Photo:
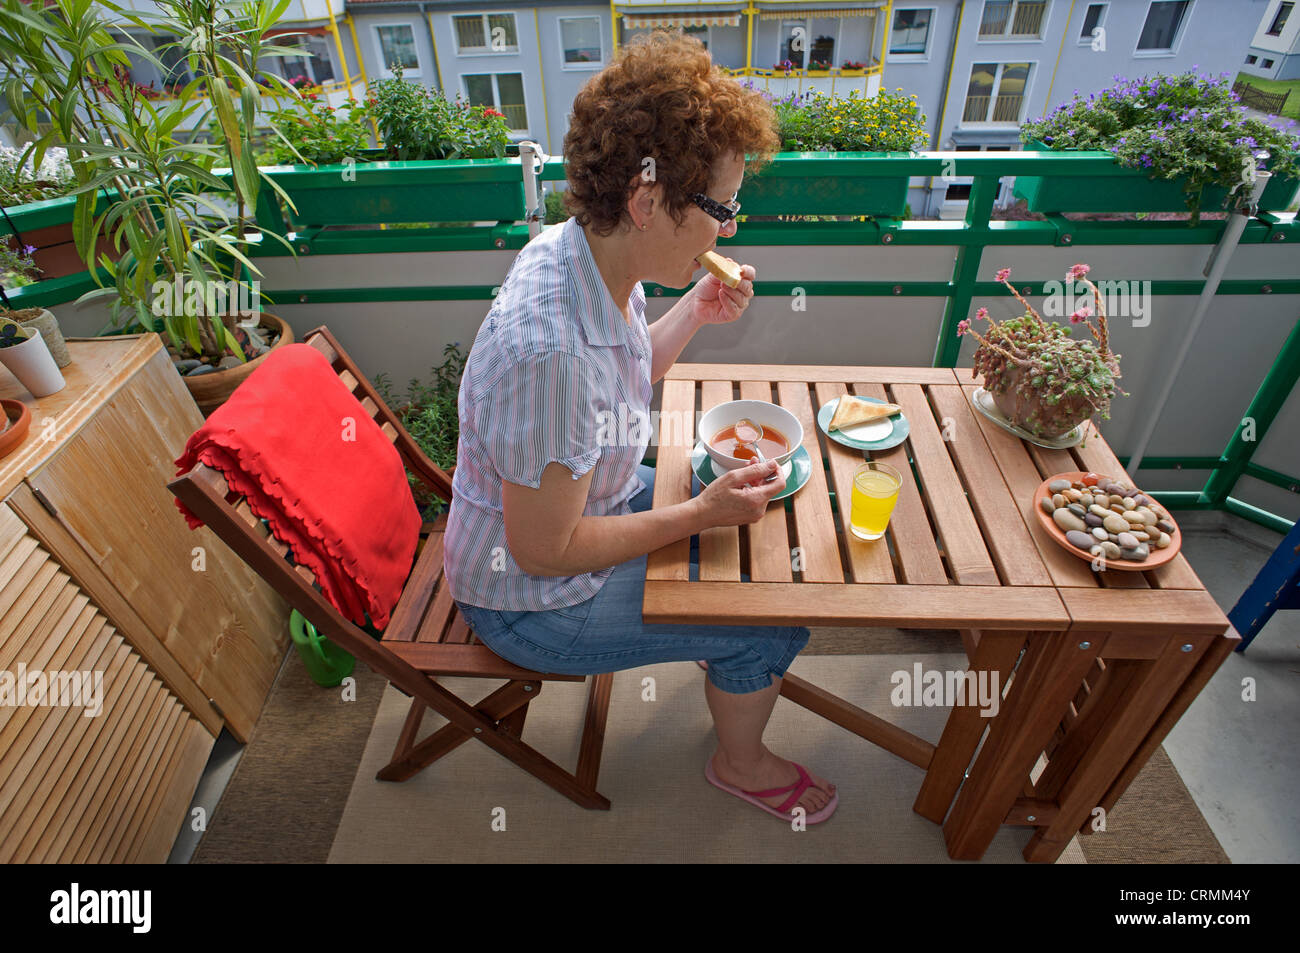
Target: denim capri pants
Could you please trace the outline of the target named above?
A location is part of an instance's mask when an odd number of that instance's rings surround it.
[[[647,558],[643,555],[618,565],[593,597],[573,606],[537,611],[494,610],[457,603],[479,640],[508,662],[539,672],[562,674],[600,674],[662,662],[707,660],[709,680],[721,690],[736,695],[758,691],[770,685],[773,676],[781,677],[811,637],[807,627],[732,625],[650,624],[641,621]],[[633,513],[651,509],[655,470],[640,464],[638,474],[647,487],[629,501]],[[698,554],[693,544],[691,578],[698,579]]]

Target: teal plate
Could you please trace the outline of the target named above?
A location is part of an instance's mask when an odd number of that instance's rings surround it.
[[[810,477],[812,464],[808,451],[801,445],[791,457],[791,471],[784,490],[775,496],[772,500],[780,500],[792,495],[804,486]],[[691,455],[691,468],[703,486],[707,486],[717,478],[712,462],[702,441],[698,441]]]
[[[910,425],[905,415],[901,412],[887,419],[893,424],[892,432],[886,437],[872,441],[859,440],[845,435],[839,431],[831,432],[828,428],[840,398],[835,398],[821,407],[816,418],[819,427],[830,439],[850,448],[868,451],[876,451],[889,449],[902,443],[910,433]],[[885,404],[885,401],[869,397],[861,397],[870,403]]]

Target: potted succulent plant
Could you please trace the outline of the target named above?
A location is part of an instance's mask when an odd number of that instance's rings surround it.
[[[1054,150],[1098,150],[1110,152],[1120,164],[1135,171],[1127,177],[1018,176],[1013,190],[1036,212],[1142,212],[1191,210],[1194,223],[1201,212],[1246,206],[1260,150],[1268,152],[1267,167],[1273,174],[1260,199],[1261,210],[1287,210],[1300,190],[1300,138],[1293,122],[1289,133],[1247,113],[1225,77],[1192,72],[1171,76],[1160,74],[1140,80],[1118,79],[1113,86],[1083,99],[1079,94],[1047,116],[1023,125],[1020,134],[1027,147]]]
[[[1081,306],[1070,315],[1071,324],[1085,324],[1095,341],[1073,339],[1071,327],[1046,322],[1010,283],[1010,268],[1000,268],[996,276],[1026,309],[1022,316],[998,322],[989,317],[987,307],[978,309],[975,318],[989,321],[990,327],[984,335],[972,329],[970,320],[959,321],[957,335],[972,334],[978,341],[971,376],[982,375],[985,387],[1004,416],[1013,424],[1042,439],[1058,439],[1097,413],[1109,420],[1110,401],[1117,392],[1127,394],[1119,386],[1119,356],[1110,350],[1104,300],[1096,285],[1088,279],[1089,265],[1076,263],[1066,274],[1067,289],[1081,281],[1090,294],[1094,304]]]
[[[245,289],[236,299],[259,301],[252,275],[260,274],[249,256],[250,236],[260,232],[250,219],[262,182],[251,139],[265,86],[298,95],[284,79],[257,67],[262,59],[289,54],[266,39],[290,0],[157,0],[157,13],[131,15],[132,22],[162,37],[177,36],[152,50],[122,31],[99,9],[112,4],[29,4],[16,0],[0,0],[0,50],[11,79],[3,87],[9,109],[35,139],[35,165],[49,147],[64,147],[77,180],[73,230],[77,248],[99,287],[81,298],[110,298],[116,330],[163,330],[169,338],[174,361],[199,361],[185,379],[201,378],[205,411],[219,404],[251,369],[247,363],[259,349],[249,325],[266,327],[269,345],[293,341],[287,324],[272,315],[227,306],[232,295],[212,292]],[[159,53],[184,66],[192,77],[164,101],[132,80],[133,61],[151,62],[164,76],[173,73]],[[182,130],[200,127],[214,113],[222,134],[209,144]],[[101,237],[112,237],[113,256],[95,254]],[[37,107],[50,101],[67,105],[47,117]],[[293,248],[281,235],[262,231],[259,238]],[[119,197],[99,213],[101,189]]]

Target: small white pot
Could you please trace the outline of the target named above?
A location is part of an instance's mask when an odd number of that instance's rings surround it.
[[[38,332],[33,334],[22,343],[6,348],[0,348],[0,361],[34,397],[40,398],[57,392],[65,386],[66,382],[42,336]]]

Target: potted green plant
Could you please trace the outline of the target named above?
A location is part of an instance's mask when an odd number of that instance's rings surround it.
[[[907,201],[908,175],[878,175],[880,163],[872,161],[887,153],[916,151],[927,141],[925,118],[914,96],[884,90],[868,99],[855,90],[846,98],[831,98],[817,91],[777,98],[765,93],[777,114],[782,151],[755,176],[745,181],[740,198],[746,215],[845,215],[902,216]]]
[[[81,298],[110,298],[116,330],[164,330],[176,362],[196,361],[204,370],[188,367],[186,382],[205,411],[217,405],[251,370],[256,325],[267,328],[268,344],[287,344],[293,337],[283,320],[260,310],[254,276],[261,274],[249,256],[249,235],[258,231],[250,217],[262,183],[251,140],[265,87],[297,95],[283,79],[257,67],[260,60],[286,52],[265,40],[290,0],[235,2],[228,0],[158,0],[156,14],[129,14],[133,23],[160,35],[178,37],[151,50],[115,28],[99,8],[123,12],[111,2],[31,5],[15,0],[0,3],[0,53],[11,67],[4,91],[10,110],[35,138],[35,165],[52,145],[66,147],[77,183],[73,227],[77,248],[99,287]],[[144,92],[131,76],[132,58],[147,60],[167,76],[171,72],[157,57],[162,50],[192,75],[166,100]],[[198,142],[184,128],[203,128],[206,115],[214,115],[223,134],[214,142]],[[95,254],[101,236],[110,236],[116,257]],[[63,104],[45,123],[38,104],[54,101]],[[116,191],[106,210],[96,210],[103,189]],[[262,231],[260,241],[278,241],[293,250],[282,236]],[[252,300],[256,314],[230,304]]]
[[[1247,113],[1225,78],[1192,72],[1171,76],[1160,74],[1140,80],[1119,79],[1112,87],[1083,99],[1079,94],[1047,116],[1023,125],[1020,136],[1028,146],[1054,150],[1097,150],[1110,152],[1122,166],[1134,170],[1131,177],[1018,176],[1013,193],[1026,200],[1032,212],[1139,212],[1191,210],[1194,223],[1202,210],[1245,207],[1261,150],[1269,152],[1267,167],[1272,174],[1259,203],[1262,210],[1286,210],[1300,191],[1300,134],[1287,133]]]
[[[1081,306],[1070,315],[1071,325],[1085,324],[1094,341],[1073,339],[1070,327],[1046,322],[1009,281],[1010,268],[1001,268],[995,276],[1026,309],[1021,316],[998,322],[991,318],[986,307],[977,310],[975,318],[989,321],[990,327],[984,335],[974,330],[969,319],[958,322],[957,335],[972,334],[979,342],[973,358],[972,378],[980,374],[999,411],[1013,424],[1042,439],[1058,439],[1098,413],[1108,420],[1110,401],[1117,392],[1126,394],[1119,386],[1119,356],[1110,350],[1104,300],[1096,285],[1088,279],[1089,265],[1076,263],[1066,274],[1067,290],[1080,281],[1087,289],[1094,304]]]

